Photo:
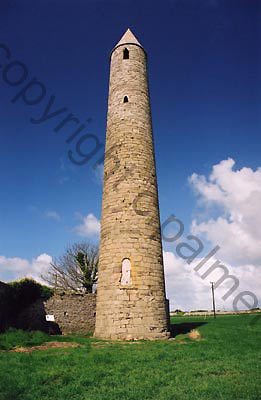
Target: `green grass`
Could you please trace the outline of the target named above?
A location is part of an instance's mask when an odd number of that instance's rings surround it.
[[[172,322],[176,324],[176,340],[157,342],[144,342],[140,344],[100,343],[96,347],[94,339],[80,336],[54,337],[42,336],[38,333],[32,333],[28,342],[29,333],[22,333],[18,341],[14,331],[0,336],[0,344],[9,343],[7,347],[18,344],[25,345],[48,340],[72,341],[84,344],[82,348],[48,350],[29,353],[20,353],[0,352],[0,400],[148,400],[212,400],[261,400],[260,377],[260,350],[261,328],[260,318],[255,324],[251,324],[256,315],[232,316],[218,316],[217,321],[209,317],[173,317]],[[196,328],[203,338],[199,341],[190,340],[185,333],[191,323],[206,323]]]
[[[61,336],[52,336],[40,331],[28,331],[18,330],[10,327],[8,331],[0,335],[0,350],[10,350],[15,347],[28,347],[37,346],[47,342],[52,341],[68,342],[73,341],[82,344],[86,344],[86,338],[91,335],[86,335],[85,337],[73,335]]]

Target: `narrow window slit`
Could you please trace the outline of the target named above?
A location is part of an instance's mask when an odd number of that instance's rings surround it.
[[[123,102],[126,103],[128,102],[128,98],[129,97],[125,96]]]
[[[129,52],[127,48],[125,48],[123,52],[123,59],[129,59]]]

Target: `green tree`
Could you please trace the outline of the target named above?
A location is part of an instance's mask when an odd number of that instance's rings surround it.
[[[82,285],[87,293],[92,293],[94,283],[95,285],[97,281],[98,267],[98,258],[96,255],[96,251],[95,254],[90,254],[90,250],[89,248],[88,254],[85,252],[80,251],[76,254],[75,259],[78,264],[79,267],[82,272],[82,279],[81,281]]]
[[[70,246],[66,249],[64,254],[52,262],[49,271],[44,275],[42,277],[49,285],[55,289],[64,290],[70,290],[79,291],[87,293],[92,293],[98,277],[98,247],[94,245],[91,245],[85,242],[80,243],[76,243]]]

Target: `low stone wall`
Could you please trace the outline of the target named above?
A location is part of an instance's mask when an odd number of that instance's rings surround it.
[[[96,302],[96,294],[79,294],[77,293],[75,294],[55,295],[48,300],[45,304],[45,308],[46,314],[54,315],[55,319],[55,323],[57,323],[62,333],[85,333],[94,331],[95,326]]]
[[[96,294],[63,293],[53,296],[45,302],[39,300],[31,305],[21,313],[15,323],[16,328],[35,330],[41,330],[50,333],[59,333],[64,334],[75,333],[79,333],[83,334],[94,331],[95,324]],[[54,322],[47,322],[45,316],[46,315],[54,315]]]

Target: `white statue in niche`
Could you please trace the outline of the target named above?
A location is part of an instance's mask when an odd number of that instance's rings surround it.
[[[125,258],[122,262],[122,270],[121,281],[121,285],[130,285],[132,284],[131,277],[131,263],[129,259]]]

